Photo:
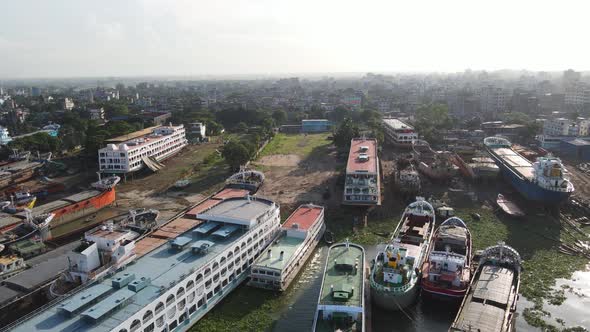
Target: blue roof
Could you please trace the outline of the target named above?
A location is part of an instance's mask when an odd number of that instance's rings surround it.
[[[91,287],[81,292],[61,303],[58,307],[62,310],[68,313],[74,313],[78,311],[85,306],[94,301],[98,299],[113,289],[106,285],[102,284],[98,284]]]
[[[95,320],[101,319],[103,316],[109,313],[118,307],[124,305],[126,301],[136,294],[134,292],[128,289],[124,289],[119,292],[114,293],[102,301],[98,304],[83,312],[81,315],[91,318]]]
[[[188,236],[180,236],[171,241],[171,244],[174,246],[183,247],[190,243],[192,240],[192,238]]]
[[[201,224],[198,228],[194,230],[194,233],[203,234],[207,234],[211,231],[221,225],[215,222],[206,222],[208,223]]]
[[[207,240],[214,244],[209,250],[197,256],[189,251],[169,250],[169,246],[163,245],[141,257],[133,264],[127,265],[125,269],[101,281],[94,281],[95,285],[102,285],[111,289],[109,296],[90,309],[91,303],[81,306],[82,315],[67,315],[62,312],[60,304],[73,300],[75,296],[65,298],[60,302],[37,313],[29,319],[14,327],[10,331],[25,331],[66,332],[89,331],[93,332],[111,331],[161,296],[162,290],[166,291],[173,285],[179,282],[183,276],[189,275],[193,271],[209,263],[228,247],[232,245],[246,233],[237,231],[226,237],[221,237],[209,235],[200,240]],[[136,280],[146,277],[152,279],[148,284],[135,293],[126,287],[119,288],[111,286],[113,280],[126,274],[134,275]],[[191,229],[182,235],[192,242]],[[271,208],[272,201],[264,201],[267,209]],[[94,286],[89,286],[84,292],[91,290]],[[224,204],[226,200],[219,204]],[[97,321],[92,321],[100,317]]]
[[[225,225],[220,229],[213,233],[213,235],[219,236],[224,238],[227,237],[237,230],[238,230],[239,227],[235,225]]]
[[[214,242],[205,240],[200,240],[196,242],[191,246],[192,250],[196,250],[201,251],[209,250],[214,244]]]

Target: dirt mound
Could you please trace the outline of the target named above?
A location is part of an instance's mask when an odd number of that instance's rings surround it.
[[[271,166],[292,167],[297,166],[301,162],[301,158],[297,155],[293,154],[289,154],[285,155],[272,155],[263,157],[255,163],[265,166]]]

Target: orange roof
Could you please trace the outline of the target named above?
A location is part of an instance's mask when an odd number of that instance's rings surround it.
[[[351,144],[350,149],[347,166],[347,173],[362,172],[373,173],[377,173],[377,141],[374,139],[368,139],[356,138],[351,140]],[[358,159],[360,154],[367,154],[369,157],[368,161],[361,161]],[[363,146],[369,147],[367,151],[363,152],[359,149]]]
[[[181,217],[170,222],[163,226],[158,230],[161,231],[174,233],[177,235],[181,234],[189,230],[202,223],[203,221],[194,219],[184,218]]]
[[[177,237],[178,235],[177,233],[166,231],[159,229],[152,233],[151,236],[161,239],[171,239]]]
[[[208,199],[195,207],[186,213],[185,216],[196,219],[196,215],[216,205],[221,202],[220,200],[210,199]]]
[[[244,189],[230,188],[226,188],[221,191],[212,197],[214,199],[222,200],[224,199],[238,197],[244,197],[249,194],[249,191]]]
[[[138,256],[142,256],[151,251],[157,248],[163,244],[167,242],[167,240],[165,239],[156,238],[152,237],[146,237],[136,242],[135,247],[135,251],[137,255]]]
[[[322,213],[324,208],[320,206],[306,205],[301,205],[288,217],[286,221],[282,226],[284,228],[289,229],[293,228],[293,224],[298,224],[298,229],[305,230],[311,228]]]

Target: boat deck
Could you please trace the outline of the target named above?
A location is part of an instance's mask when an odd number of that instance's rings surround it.
[[[509,148],[494,148],[491,150],[509,166],[518,172],[524,177],[529,180],[532,180],[534,177],[534,171],[532,163],[527,159],[513,150]]]
[[[364,260],[363,251],[358,247],[351,245],[347,248],[345,244],[340,244],[331,248],[328,255],[319,303],[321,305],[334,305],[360,307],[362,306],[362,293],[364,278],[363,279],[364,265]],[[339,286],[348,285],[354,288],[352,296],[346,300],[339,298],[337,301],[332,294],[332,285],[335,289]],[[359,269],[354,273],[344,273],[336,269],[336,264],[347,263],[354,265],[358,259]]]
[[[253,268],[258,267],[262,267],[271,269],[275,269],[278,271],[282,271],[287,265],[297,250],[305,240],[303,238],[299,238],[282,235],[267,249],[272,251],[272,255],[269,259],[268,254],[264,254],[259,257],[253,266]],[[280,259],[280,252],[284,253],[283,260]]]
[[[472,287],[464,306],[458,317],[453,327],[459,329],[485,332],[502,331],[506,310],[511,310],[509,308],[513,291],[513,283],[515,276],[514,271],[507,268],[496,266],[488,265],[483,267],[478,279]]]

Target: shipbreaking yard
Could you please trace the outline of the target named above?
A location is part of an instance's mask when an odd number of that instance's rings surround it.
[[[586,271],[590,255],[577,241],[586,241],[590,227],[573,221],[589,211],[579,207],[566,206],[561,209],[561,216],[556,210],[526,203],[503,181],[472,183],[457,178],[448,183],[423,182],[422,196],[443,201],[455,209],[455,213],[465,221],[473,234],[474,249],[482,249],[502,240],[519,251],[524,260],[517,327],[519,331],[581,331],[567,328],[577,326],[590,327],[590,323],[585,312],[590,304],[590,286],[577,280],[589,280],[590,272],[577,272],[572,280],[574,271]],[[347,154],[339,153],[327,134],[291,135],[277,134],[248,167],[265,172],[266,179],[257,194],[275,200],[280,204],[283,220],[300,204],[309,202],[325,206],[326,227],[335,234],[336,241],[349,240],[367,247],[369,263],[375,246],[387,240],[395,228],[409,199],[400,197],[394,189],[393,178],[396,157],[405,152],[384,145],[380,153],[382,205],[370,208],[341,206]],[[117,202],[100,213],[121,214],[132,208],[152,208],[160,210],[160,220],[164,221],[222,187],[231,172],[217,152],[223,146],[219,141],[200,145],[190,145],[177,155],[164,162],[165,168],[154,174],[138,174],[117,186]],[[327,248],[321,245],[288,290],[283,293],[275,293],[243,286],[234,291],[193,327],[192,331],[296,331],[311,326]],[[373,306],[372,331],[390,331],[393,324],[401,330],[437,330],[448,328],[455,314],[454,309],[432,315],[432,309],[419,302],[404,313],[385,313]],[[527,214],[526,218],[517,220],[506,216],[494,206],[497,193],[511,196]],[[590,202],[590,176],[569,165],[568,169],[576,189],[576,198]],[[192,184],[182,189],[174,188],[174,182],[188,178]]]

